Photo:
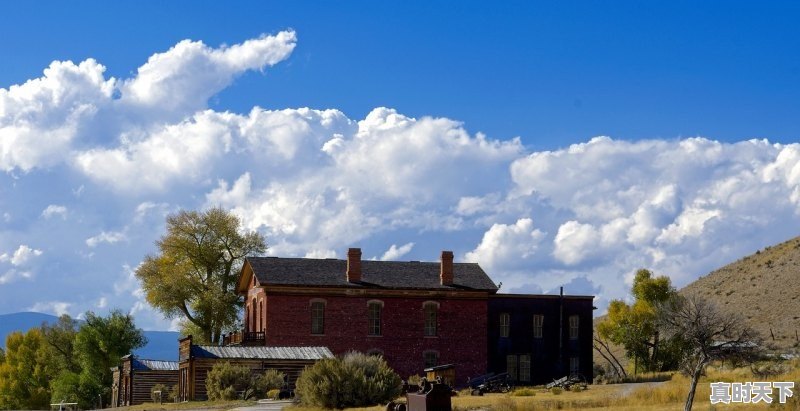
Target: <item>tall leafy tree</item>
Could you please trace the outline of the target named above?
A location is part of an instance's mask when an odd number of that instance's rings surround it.
[[[85,313],[85,321],[75,336],[74,349],[77,360],[81,370],[79,374],[72,372],[63,373],[58,380],[59,384],[78,383],[72,389],[78,392],[79,401],[83,406],[96,404],[102,398],[104,405],[110,401],[110,389],[112,382],[112,375],[111,368],[118,365],[121,357],[146,344],[146,340],[141,330],[136,328],[132,316],[115,309],[106,317],[97,316],[92,312]],[[61,399],[54,396],[54,400]]]
[[[661,337],[657,324],[656,306],[668,300],[678,293],[671,283],[669,277],[663,276],[654,277],[650,271],[642,268],[636,272],[632,288],[634,300],[633,304],[628,304],[621,300],[613,300],[609,303],[607,318],[597,325],[597,334],[603,340],[607,340],[624,347],[627,356],[635,361],[637,368],[656,371],[677,367],[677,349],[676,342],[672,340],[665,340]]]
[[[234,290],[238,274],[245,257],[263,254],[268,247],[262,235],[256,232],[243,232],[239,219],[231,213],[221,208],[212,208],[205,211],[181,211],[166,218],[167,232],[156,242],[159,252],[155,255],[148,255],[136,271],[136,275],[141,281],[149,303],[169,318],[182,318],[184,322],[184,332],[190,331],[203,342],[215,344],[219,343],[224,332],[232,330],[238,322],[238,314],[243,302]]]
[[[80,367],[75,353],[74,346],[75,338],[79,328],[79,323],[68,315],[65,314],[60,316],[57,322],[50,324],[46,323],[41,326],[41,328],[45,343],[44,347],[52,364],[52,368],[59,370],[67,370],[73,372],[80,372]]]
[[[48,359],[44,349],[45,344],[41,329],[33,328],[24,333],[16,332],[9,334],[6,339],[6,351],[4,360],[0,366],[0,409],[48,409],[50,402],[49,382],[55,371],[49,367]]]

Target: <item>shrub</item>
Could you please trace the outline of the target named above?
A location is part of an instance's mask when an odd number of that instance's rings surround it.
[[[280,389],[272,389],[267,392],[266,397],[273,400],[277,400],[280,399]]]
[[[208,373],[206,380],[206,387],[208,396],[210,400],[224,400],[247,399],[263,395],[263,392],[259,392],[259,380],[261,377],[252,375],[250,368],[246,366],[236,366],[226,362],[214,364],[214,366]]]
[[[551,390],[550,390],[553,395],[558,395],[562,394],[563,390],[561,387],[552,387]]]
[[[170,388],[170,401],[175,401],[176,403],[178,399],[180,394],[179,393],[179,386],[180,385],[176,384]]]
[[[341,409],[349,407],[360,407],[373,405],[386,402],[397,397],[401,391],[401,379],[388,365],[382,357],[376,356],[368,356],[362,353],[351,352],[342,357],[325,359],[319,361],[304,370],[298,379],[296,385],[296,394],[305,405]]]
[[[279,390],[283,388],[286,380],[285,375],[283,372],[273,369],[268,369],[265,373],[255,378],[253,389],[254,389],[254,395],[259,396],[263,396],[271,390]]]
[[[151,389],[151,398],[154,403],[163,402],[170,402],[174,401],[174,395],[177,390],[174,391],[164,384],[159,384],[154,385]],[[157,392],[160,391],[160,397]]]
[[[407,384],[412,385],[420,385],[422,378],[421,376],[417,375],[410,375],[407,380]]]
[[[516,396],[535,396],[536,394],[535,390],[532,388],[519,388],[512,391],[511,395]]]

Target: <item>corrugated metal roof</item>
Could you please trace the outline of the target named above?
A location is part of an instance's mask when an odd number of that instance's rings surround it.
[[[345,260],[331,259],[283,258],[265,257],[248,257],[247,260],[259,282],[264,285],[286,285],[339,287],[403,289],[476,290],[496,292],[498,288],[477,263],[453,263],[454,285],[442,285],[440,281],[440,263],[432,262],[406,262],[361,260],[362,281],[357,283],[348,282],[345,275],[347,264]]]
[[[192,356],[198,358],[219,358],[260,359],[295,360],[316,360],[333,357],[332,352],[326,347],[279,347],[257,346],[210,346],[192,345],[191,350]]]
[[[132,368],[135,370],[173,370],[177,371],[179,368],[178,362],[157,360],[142,359],[134,358],[132,362]]]

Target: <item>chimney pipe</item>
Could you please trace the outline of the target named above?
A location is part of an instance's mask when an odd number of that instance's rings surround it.
[[[454,280],[453,267],[453,251],[442,251],[441,255],[440,278],[442,285],[452,285]]]
[[[361,266],[361,257],[362,253],[360,248],[349,248],[347,255],[347,267],[346,276],[348,282],[360,282],[362,277]]]

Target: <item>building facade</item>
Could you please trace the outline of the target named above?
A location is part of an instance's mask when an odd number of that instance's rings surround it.
[[[567,375],[583,376],[591,382],[593,365],[592,360],[593,296],[498,294],[488,297],[488,370],[495,373],[508,372],[511,380],[520,385],[530,385],[543,384]]]
[[[284,258],[247,258],[239,281],[238,290],[245,298],[245,331],[240,343],[245,345],[316,346],[328,347],[336,356],[351,351],[379,354],[404,378],[414,375],[422,375],[424,368],[443,363],[456,363],[456,378],[463,379],[484,373],[487,367],[487,297],[497,291],[497,287],[477,264],[453,263],[453,252],[443,251],[440,263],[361,261],[360,249],[349,249],[347,260]]]
[[[289,346],[325,346],[336,356],[352,350],[382,355],[402,378],[422,374],[425,368],[442,364],[455,364],[455,378],[459,385],[465,384],[468,378],[491,372],[508,372],[518,384],[542,383],[572,373],[592,378],[592,296],[568,296],[497,294],[498,288],[477,264],[453,263],[453,252],[443,251],[439,263],[421,262],[361,261],[361,249],[349,249],[346,260],[260,257],[247,258],[236,289],[245,298],[244,333],[226,338],[228,343],[244,345]]]
[[[111,407],[132,406],[152,401],[151,390],[155,385],[162,384],[170,389],[178,383],[178,362],[142,359],[129,354],[121,358],[121,364],[113,369],[113,375]],[[167,393],[163,393],[165,399]]]

